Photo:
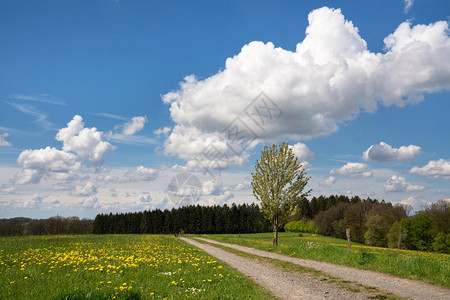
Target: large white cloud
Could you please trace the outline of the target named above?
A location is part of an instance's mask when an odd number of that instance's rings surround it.
[[[74,154],[59,150],[52,147],[47,147],[43,149],[31,150],[25,150],[21,152],[16,162],[22,167],[22,171],[17,174],[14,180],[17,184],[39,183],[42,178],[52,174],[57,176],[62,173],[70,173],[79,170],[81,166],[80,162]]]
[[[448,34],[448,23],[444,21],[428,25],[411,26],[408,22],[403,23],[385,39],[386,53],[374,53],[369,51],[365,42],[352,22],[345,19],[340,10],[325,7],[309,13],[305,39],[298,44],[295,51],[276,48],[272,43],[252,42],[244,46],[236,56],[227,59],[223,70],[201,81],[192,76],[187,76],[178,89],[163,96],[163,102],[170,105],[171,118],[176,124],[165,144],[166,154],[176,155],[186,160],[193,160],[212,142],[217,144],[217,148],[222,148],[229,139],[227,128],[239,117],[240,130],[248,130],[242,150],[249,150],[254,143],[265,141],[278,141],[287,138],[298,140],[328,135],[336,131],[340,122],[353,119],[362,111],[373,112],[379,103],[402,106],[422,100],[421,94],[450,88],[450,40]],[[230,157],[240,156],[246,151],[235,151]],[[240,162],[233,158],[231,163]]]
[[[414,160],[421,152],[421,148],[417,146],[413,145],[406,146],[402,146],[399,148],[393,148],[389,145],[383,142],[378,143],[380,144],[375,145],[371,145],[363,154],[363,159],[367,161],[369,160],[381,162],[406,161]]]
[[[56,136],[56,140],[63,142],[63,150],[75,152],[80,157],[84,160],[88,160],[95,164],[103,164],[105,155],[113,151],[116,148],[108,142],[103,140],[103,133],[95,128],[84,128],[83,118],[79,115],[75,115],[72,120],[68,123],[66,127],[59,130]]]
[[[425,189],[425,187],[420,185],[413,185],[407,182],[405,178],[401,176],[393,175],[384,184],[384,188],[386,192],[406,192],[421,191]]]
[[[434,161],[429,161],[425,166],[421,167],[413,167],[410,171],[411,174],[415,174],[425,176],[432,178],[437,178],[450,179],[450,160],[438,159],[440,160]]]
[[[59,150],[55,148],[51,147],[47,147],[43,149],[33,150],[25,150],[21,152],[17,160],[18,164],[22,167],[26,169],[31,169],[40,171],[63,172],[67,172],[74,169],[78,169],[80,167],[80,163],[77,158],[74,154]]]
[[[351,177],[370,177],[372,176],[372,172],[370,168],[367,164],[363,163],[348,163],[343,166],[339,168],[334,168],[328,173],[333,174],[345,175]]]

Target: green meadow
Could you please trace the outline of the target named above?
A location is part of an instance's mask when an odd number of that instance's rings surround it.
[[[228,299],[235,298],[237,294],[246,299],[271,299],[270,294],[238,272],[196,248],[191,246],[172,236],[152,235],[69,235],[65,236],[44,236],[6,237],[0,238],[0,299],[209,299],[213,298]]]
[[[431,252],[391,249],[387,248],[373,247],[356,243],[352,243],[352,252],[347,251],[347,240],[313,234],[303,234],[283,232],[279,234],[278,246],[273,246],[272,241],[273,237],[273,233],[250,234],[240,235],[234,234],[212,235],[201,235],[203,237],[223,242],[237,244],[286,255],[296,257],[321,261],[345,265],[357,268],[378,271],[406,278],[416,279],[450,288],[450,255]]]

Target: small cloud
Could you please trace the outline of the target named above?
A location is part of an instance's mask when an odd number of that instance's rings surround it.
[[[383,162],[406,161],[410,161],[415,159],[421,152],[421,148],[417,146],[413,145],[406,146],[402,146],[399,148],[393,148],[389,145],[381,141],[380,144],[370,146],[363,154],[363,159],[367,161],[371,160],[372,161]]]
[[[43,203],[44,196],[37,194],[33,194],[32,198],[28,200],[26,200],[23,204],[23,208],[40,209]]]
[[[370,168],[367,164],[363,163],[347,163],[347,164],[341,167],[336,169],[334,167],[330,172],[330,174],[334,174],[345,175],[351,177],[364,177],[364,178],[372,176],[372,172]]]
[[[7,141],[6,140],[5,138],[9,136],[9,134],[7,133],[2,133],[4,134],[0,134],[0,147],[7,147],[12,145]]]
[[[427,203],[424,198],[423,196],[410,196],[400,201],[400,204],[406,205],[411,207],[413,211],[420,209],[426,205]]]
[[[163,136],[167,137],[172,128],[170,127],[164,127],[153,131],[153,133],[157,135],[159,137],[161,135],[165,135]]]
[[[411,174],[415,174],[425,176],[431,178],[437,178],[450,179],[450,160],[438,159],[440,160],[434,161],[432,160],[428,162],[425,166],[421,167],[413,167],[410,171]]]
[[[115,150],[116,147],[103,139],[103,132],[99,131],[94,127],[85,129],[83,119],[80,115],[75,115],[72,120],[68,123],[66,127],[59,130],[55,138],[59,141],[63,141],[63,151],[72,151],[76,153],[84,160],[88,160],[95,164],[99,165],[103,164],[105,155]]]
[[[404,12],[407,13],[408,13],[413,4],[414,0],[404,0],[404,4],[405,4],[404,8]]]
[[[82,205],[83,208],[90,209],[96,209],[101,208],[101,206],[96,196],[92,196],[84,200],[81,205]]]
[[[122,128],[122,134],[128,136],[132,135],[139,131],[143,129],[145,124],[147,120],[146,116],[137,116],[135,117],[134,117],[128,122],[124,124],[118,126],[117,128]]]
[[[137,168],[131,171],[126,172],[124,176],[125,181],[131,181],[135,182],[136,181],[151,181],[157,178],[158,176],[158,170],[156,169],[150,168],[146,168],[143,166],[138,166]]]
[[[384,184],[384,188],[386,192],[408,192],[421,191],[425,189],[425,186],[417,185],[413,185],[407,182],[405,178],[400,176],[392,175]]]
[[[319,186],[328,187],[330,187],[337,181],[335,177],[331,176],[329,177],[325,180],[319,182]]]
[[[6,194],[18,194],[18,192],[16,188],[12,186],[0,186],[0,192]]]
[[[84,186],[77,186],[75,187],[75,191],[72,192],[71,195],[76,196],[86,197],[95,195],[96,193],[97,195],[97,186],[93,183],[91,182],[87,182]]]
[[[314,157],[314,153],[304,144],[299,142],[291,146],[292,145],[289,146],[292,150],[294,154],[300,161],[304,161]]]

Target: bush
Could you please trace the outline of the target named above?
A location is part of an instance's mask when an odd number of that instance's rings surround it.
[[[434,239],[434,240],[433,244],[432,242],[433,250],[437,252],[450,254],[450,234],[445,235],[443,232],[439,232]]]
[[[290,232],[309,233],[316,233],[318,232],[314,225],[314,222],[310,220],[311,221],[304,221],[301,220],[297,221],[292,221],[288,223],[284,226],[285,231]]]

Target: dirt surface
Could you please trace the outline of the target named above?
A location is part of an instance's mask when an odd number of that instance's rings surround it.
[[[256,259],[243,257],[226,251],[209,244],[204,244],[192,239],[184,238],[180,239],[201,249],[210,255],[225,262],[271,292],[273,296],[279,299],[369,299],[381,293],[379,292],[373,292],[360,287],[351,290],[343,288],[336,282],[332,283],[324,282],[324,278],[308,272],[299,272],[285,271],[281,268],[267,262],[261,262]],[[357,289],[359,292],[354,291]]]
[[[223,243],[207,239],[197,238],[209,243],[223,246],[258,256],[284,261],[323,272],[341,280],[331,280],[327,280],[311,273],[285,271],[269,263],[261,262],[255,259],[240,256],[210,245],[200,243],[192,239],[182,238],[181,239],[203,250],[209,254],[227,263],[273,293],[275,297],[282,299],[368,299],[377,295],[389,292],[399,297],[415,299],[450,299],[450,289],[429,284],[419,281],[400,278],[382,273],[357,269],[339,265],[302,259],[263,251],[239,245]],[[371,291],[363,286],[379,288],[378,292]]]

